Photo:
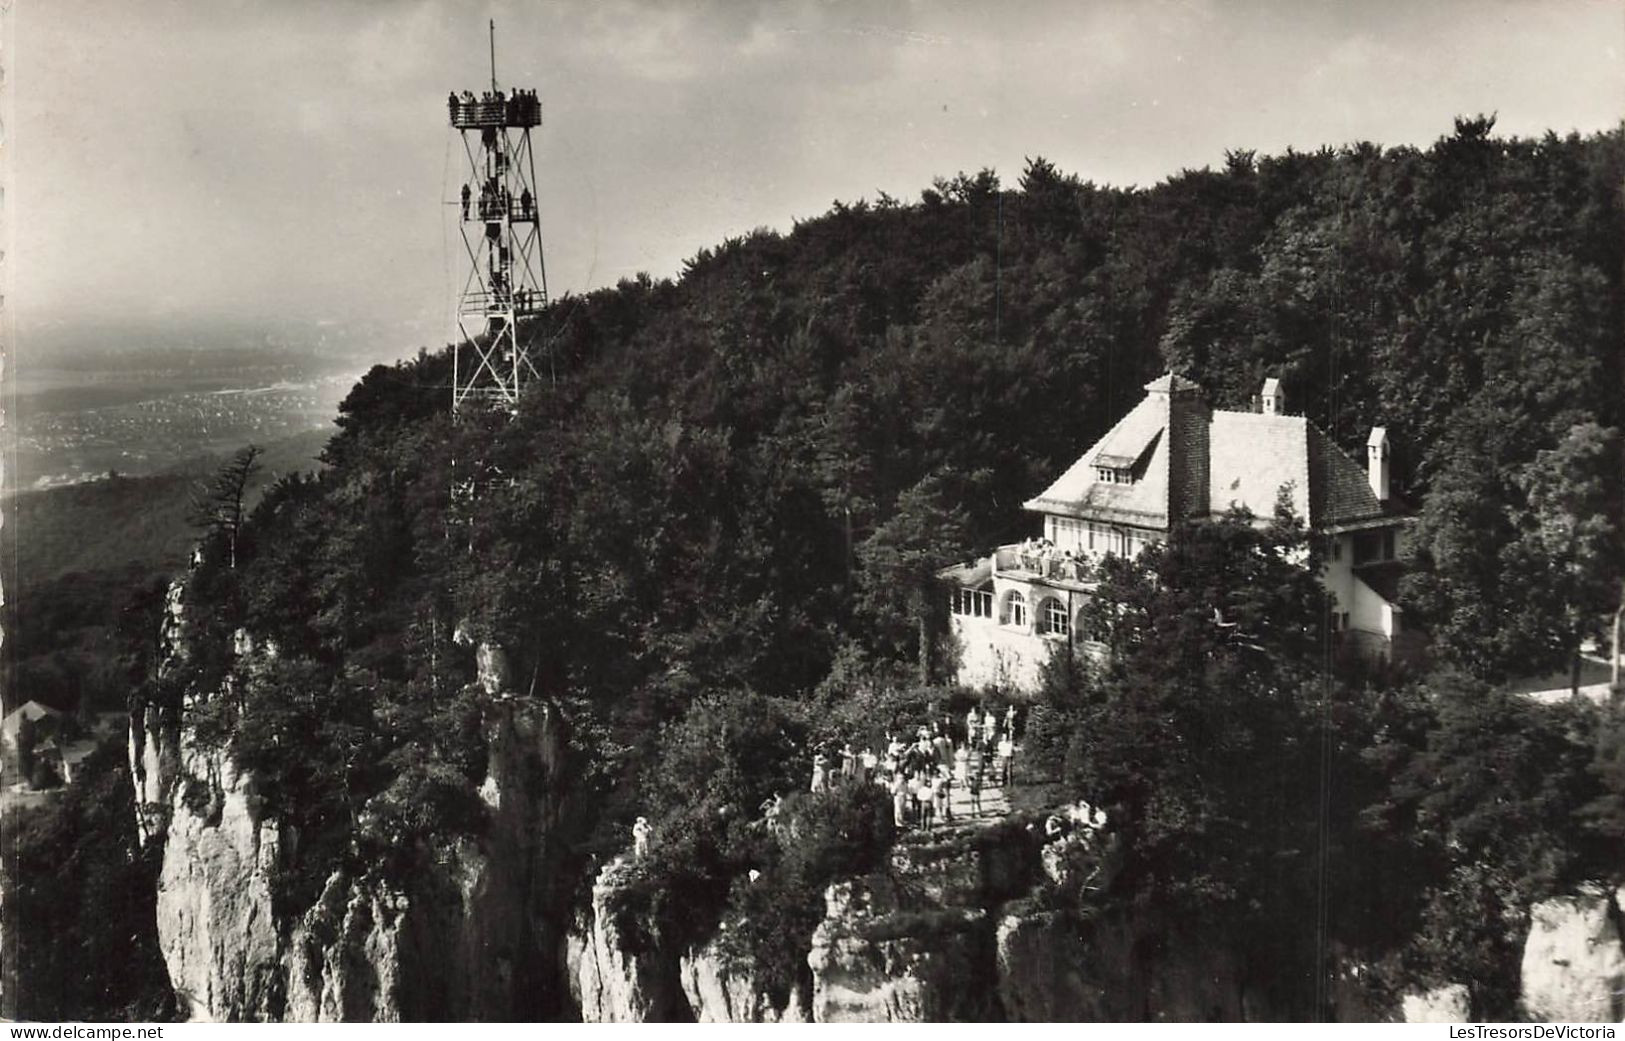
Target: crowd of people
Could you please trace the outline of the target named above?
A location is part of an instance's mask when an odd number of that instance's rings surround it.
[[[539,123],[540,103],[535,91],[516,88],[509,92],[500,90],[483,92],[477,99],[471,91],[463,91],[460,96],[455,91],[448,94],[448,110],[453,126],[468,123],[491,123],[500,118],[506,126],[529,126]]]
[[[1070,548],[1059,550],[1051,540],[1041,537],[1025,539],[1017,548],[1017,557],[1022,569],[1047,577],[1076,581],[1085,581],[1089,567],[1087,559],[1077,554]]]
[[[856,751],[850,742],[826,742],[813,751],[810,791],[815,794],[866,784],[882,785],[891,795],[894,824],[899,828],[927,829],[954,821],[952,792],[957,785],[966,789],[972,817],[982,815],[981,795],[987,788],[1009,788],[1016,748],[1018,709],[1012,703],[1004,713],[972,705],[961,724],[948,715],[907,732],[888,732],[880,753],[868,746]],[[1044,842],[1075,842],[1091,848],[1108,827],[1107,812],[1083,800],[1047,817],[1043,826]],[[774,794],[759,806],[761,827],[784,840],[783,796]],[[638,817],[632,829],[636,858],[646,857],[653,829],[645,817]]]
[[[892,796],[894,823],[899,827],[925,828],[953,821],[953,789],[964,786],[973,816],[982,812],[981,795],[987,787],[1008,787],[1015,753],[1016,707],[1012,704],[1003,716],[975,705],[965,715],[962,728],[950,715],[917,727],[911,732],[888,732],[881,753],[869,746],[856,751],[850,743],[829,743],[814,751],[810,788],[815,794],[843,786],[870,783],[885,786]]]

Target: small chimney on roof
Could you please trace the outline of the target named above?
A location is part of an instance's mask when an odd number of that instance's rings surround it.
[[[1368,479],[1372,492],[1379,501],[1386,502],[1390,497],[1390,447],[1385,428],[1378,426],[1373,428],[1367,442],[1368,456]]]
[[[1284,414],[1285,406],[1284,395],[1279,378],[1269,377],[1264,382],[1260,397],[1262,414],[1275,415]]]

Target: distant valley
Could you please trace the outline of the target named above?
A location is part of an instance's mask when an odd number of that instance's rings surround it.
[[[138,476],[173,470],[200,456],[228,453],[249,442],[264,444],[331,427],[337,407],[361,371],[355,364],[318,366],[289,360],[254,360],[245,365],[240,354],[234,359],[216,358],[195,366],[152,368],[23,368],[15,381],[14,473],[6,482],[12,492],[54,487],[113,475]]]

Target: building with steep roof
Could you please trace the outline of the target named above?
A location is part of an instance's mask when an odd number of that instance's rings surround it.
[[[1282,501],[1325,541],[1323,581],[1335,600],[1333,627],[1345,642],[1371,655],[1387,657],[1402,622],[1396,603],[1397,563],[1408,513],[1390,488],[1390,445],[1384,428],[1374,428],[1367,443],[1367,466],[1362,467],[1305,417],[1289,415],[1279,379],[1265,381],[1256,413],[1211,409],[1197,384],[1172,372],[1146,385],[1146,397],[1024,508],[1043,517],[1043,539],[998,548],[989,559],[943,572],[956,587],[952,600],[952,631],[959,648],[959,682],[1032,691],[1051,648],[1075,640],[1080,611],[1092,593],[1091,564],[1108,553],[1132,558],[1184,520],[1216,519],[1239,507],[1266,521]]]

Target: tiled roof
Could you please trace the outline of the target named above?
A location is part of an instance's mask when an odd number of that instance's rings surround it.
[[[1379,502],[1369,485],[1365,468],[1304,417],[1246,412],[1212,411],[1207,428],[1207,507],[1210,515],[1221,515],[1233,507],[1244,507],[1261,519],[1273,516],[1279,489],[1289,486],[1293,511],[1314,528],[1361,524],[1394,516],[1403,508],[1397,501]],[[1029,510],[1158,528],[1168,527],[1170,492],[1169,392],[1199,389],[1190,381],[1171,373],[1147,385],[1147,396],[1050,486],[1024,505]],[[1096,466],[1125,467],[1135,460],[1136,482],[1126,485],[1097,481]]]
[[[1385,505],[1371,489],[1366,468],[1352,458],[1316,427],[1309,423],[1312,475],[1315,480],[1313,525],[1320,527],[1344,525],[1391,516],[1401,511],[1403,505],[1393,498]]]
[[[1234,507],[1244,507],[1260,518],[1273,517],[1279,489],[1290,485],[1294,513],[1312,523],[1307,419],[1294,416],[1216,411],[1212,414],[1210,430],[1209,504],[1212,514],[1224,514]]]
[[[1153,527],[1166,527],[1169,484],[1168,439],[1163,435],[1168,421],[1168,397],[1149,394],[1042,493],[1023,505],[1033,511],[1119,521]],[[1124,466],[1111,457],[1136,459],[1134,484],[1109,484],[1096,480],[1096,465]],[[1103,454],[1113,461],[1101,462]]]

